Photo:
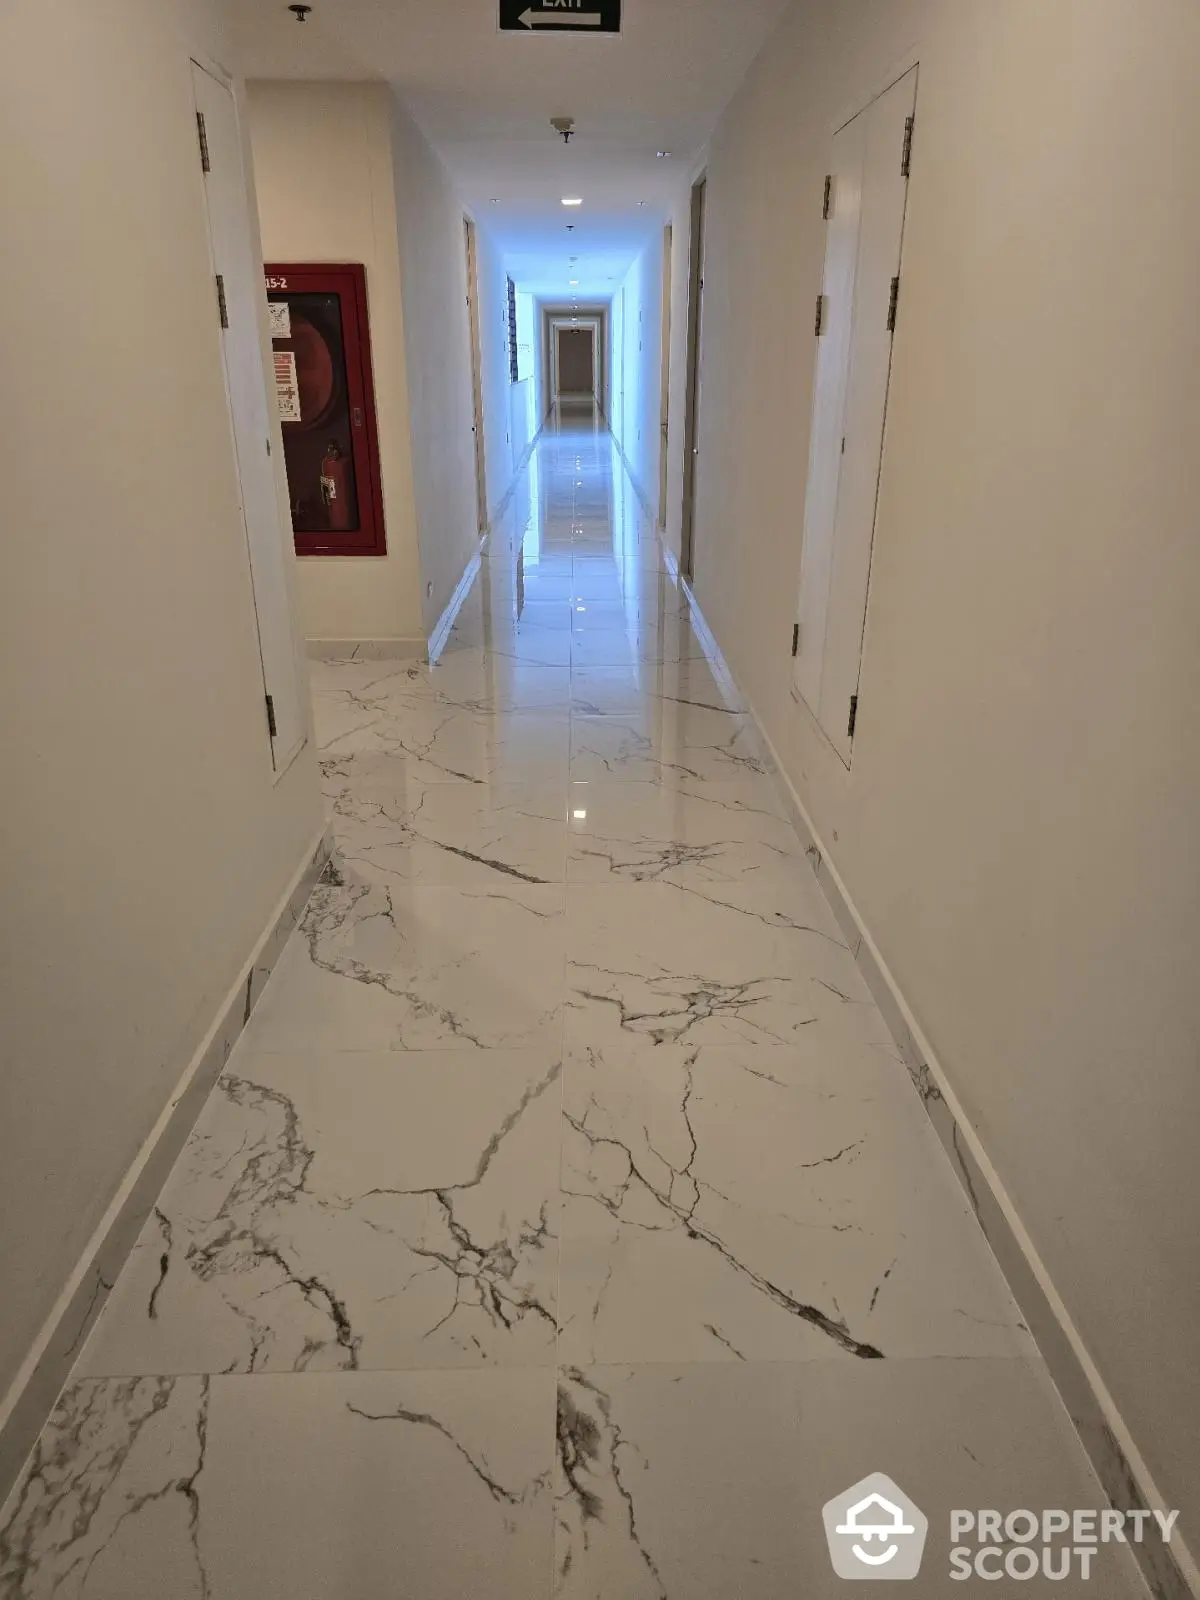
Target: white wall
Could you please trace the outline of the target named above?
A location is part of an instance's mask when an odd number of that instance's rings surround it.
[[[411,408],[413,478],[419,535],[423,614],[426,633],[431,633],[479,544],[475,475],[471,366],[463,208],[445,167],[400,103],[392,101],[392,142],[406,359]]]
[[[639,255],[614,295],[611,323],[611,384],[610,425],[629,462],[639,491],[654,507],[657,516],[659,469],[663,246],[661,232]]]
[[[536,430],[533,361],[533,298],[527,293],[517,294],[519,371],[523,374],[518,384],[512,384],[509,354],[509,328],[506,273],[501,252],[482,225],[477,232],[486,476],[489,514],[493,516],[512,485],[515,470]]]
[[[547,411],[540,355],[539,311],[537,301],[532,293],[517,287],[518,354],[521,383],[525,390],[523,420],[528,442],[532,441],[544,423]]]
[[[306,631],[311,639],[407,641],[419,649],[423,639],[420,573],[396,210],[391,141],[392,98],[383,84],[254,82],[248,86],[250,124],[264,252],[274,262],[339,261],[362,263],[366,268],[387,552],[385,557],[305,557],[298,562]]]
[[[240,519],[196,140],[189,51],[221,56],[222,44],[209,7],[175,0],[110,0],[102,7],[61,0],[9,0],[0,19],[0,173],[5,239],[0,255],[0,429],[6,442],[4,571],[0,591],[0,750],[4,750],[4,912],[0,922],[0,1217],[0,1395],[8,1386],[108,1204],[322,823],[311,748],[273,785],[245,535]]]
[[[1200,145],[1200,11],[1187,0],[809,0],[789,13],[716,133],[709,160],[705,391],[695,569],[699,597],[869,927],[952,1081],[1170,1505],[1200,1502],[1200,1367],[1196,1362],[1200,1004],[1200,728],[1194,706],[1198,678],[1200,369],[1193,336],[1200,223],[1194,156]],[[811,312],[824,249],[820,202],[829,134],[915,46],[921,56],[916,142],[855,754],[849,775],[789,689],[813,361]]]

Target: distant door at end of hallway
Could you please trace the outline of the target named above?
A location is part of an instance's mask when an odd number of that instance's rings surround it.
[[[594,333],[591,328],[561,328],[557,329],[558,351],[558,392],[563,397],[592,396],[595,391],[595,360]]]
[[[286,565],[291,558],[291,529],[285,527],[272,450],[272,438],[280,442],[269,411],[263,322],[265,294],[261,263],[256,257],[237,116],[231,89],[197,64],[191,64],[199,144],[197,168],[201,175],[215,285],[212,322],[220,341],[241,510],[247,544],[265,702],[264,722],[274,768],[282,773],[304,739],[293,620]]]
[[[893,347],[901,283],[901,257],[915,117],[917,70],[915,66],[835,134],[822,206],[827,228],[823,279],[815,310],[816,363],[797,623],[793,641],[795,687],[848,767],[859,720],[859,689]]]
[[[706,180],[702,178],[693,186],[691,204],[691,233],[684,441],[683,499],[681,529],[680,570],[689,579],[694,577],[694,530],[699,471],[699,451],[702,372],[703,310],[705,258]]]
[[[478,531],[485,533],[489,525],[482,383],[482,363],[478,285],[478,257],[475,223],[469,218],[464,218],[473,415],[472,425],[476,474]]]

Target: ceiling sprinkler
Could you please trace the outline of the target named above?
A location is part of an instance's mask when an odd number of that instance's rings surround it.
[[[309,14],[313,9],[311,5],[298,3],[288,5],[288,10],[294,14],[297,22],[302,23],[306,21]]]
[[[563,140],[565,144],[569,143],[575,132],[574,121],[571,117],[555,117],[550,120],[552,126]]]

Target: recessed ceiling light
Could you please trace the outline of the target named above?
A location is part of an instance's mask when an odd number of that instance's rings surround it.
[[[563,197],[561,203],[565,207],[577,207],[582,206],[583,202],[582,198],[578,197]]]
[[[494,205],[498,205],[500,202],[499,198],[493,197],[489,199],[489,204]]]
[[[656,153],[657,158],[662,159],[669,158],[672,153],[668,150],[658,150]]]
[[[570,286],[577,286],[580,280],[569,280]]]
[[[576,820],[586,820],[588,815],[587,811],[583,809],[578,809],[573,811],[573,818]]]

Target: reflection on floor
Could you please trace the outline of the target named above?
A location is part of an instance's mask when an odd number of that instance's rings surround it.
[[[721,671],[711,667],[607,434],[564,427],[539,443],[438,666],[354,660],[316,668],[317,729],[340,849],[177,1166],[0,1523],[0,1596],[244,1600],[536,1600],[788,1600],[840,1592],[825,1546],[821,1505],[874,1470],[889,1472],[931,1520],[921,1596],[949,1595],[949,1508],[1082,1507],[1104,1503],[780,804],[752,729]],[[1055,1583],[1054,1594],[1135,1594],[1131,1569],[1104,1547],[1092,1583]]]

